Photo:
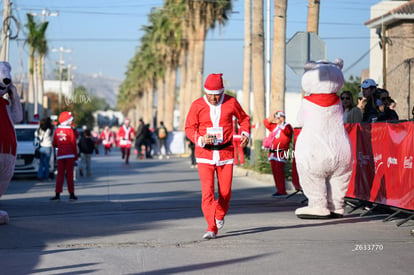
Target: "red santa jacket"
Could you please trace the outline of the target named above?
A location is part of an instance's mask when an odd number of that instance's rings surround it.
[[[113,132],[111,131],[105,131],[105,130],[101,133],[100,138],[101,139],[103,144],[105,147],[109,147],[113,142],[114,138],[113,140]]]
[[[75,158],[76,161],[77,159],[77,153],[76,136],[75,131],[69,126],[61,125],[56,128],[53,138],[52,143],[52,144],[56,149],[57,147],[57,155],[56,159]]]
[[[0,153],[6,154],[10,154],[14,156],[16,156],[16,152],[17,144],[15,132],[14,127],[10,119],[9,114],[6,106],[10,103],[5,99],[0,97],[0,119],[1,117],[0,130],[1,134],[0,135]]]
[[[232,143],[233,133],[233,115],[237,118],[240,125],[241,133],[249,137],[250,135],[250,118],[243,110],[241,106],[234,97],[224,94],[217,105],[211,105],[205,96],[198,99],[193,102],[188,113],[185,126],[185,131],[186,135],[192,142],[196,144],[195,155],[197,163],[203,163],[219,165],[233,164],[234,150]],[[217,141],[213,147],[203,144],[202,137],[208,133],[216,135]]]
[[[276,131],[275,136],[273,143],[268,159],[271,160],[275,160],[285,162],[286,160],[287,152],[289,148],[293,135],[293,129],[291,125],[285,122],[281,125],[276,124],[274,123],[270,123],[267,118],[263,121],[265,126],[270,132]]]
[[[130,148],[131,146],[131,141],[135,136],[135,131],[131,126],[127,127],[124,125],[120,127],[120,128],[118,131],[117,137],[119,144],[120,147],[124,147]]]

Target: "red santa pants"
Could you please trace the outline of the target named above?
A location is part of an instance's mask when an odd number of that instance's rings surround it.
[[[198,169],[201,182],[202,196],[202,202],[201,206],[203,213],[208,225],[207,230],[216,233],[218,230],[216,224],[215,219],[222,220],[227,213],[231,196],[231,189],[233,173],[233,164],[228,164],[221,166],[217,166],[208,164],[198,163]],[[216,201],[215,197],[215,174],[217,174],[218,198]]]
[[[58,193],[62,193],[63,189],[64,180],[65,176],[65,171],[66,173],[66,177],[67,185],[69,193],[74,193],[74,182],[73,175],[75,158],[67,158],[65,159],[61,159],[57,160],[57,172],[56,183],[55,192]]]
[[[129,161],[130,151],[130,146],[126,146],[128,147],[121,147],[121,152],[123,157],[125,157],[125,161],[128,165]]]
[[[241,140],[239,139],[233,139],[234,153],[234,164],[237,165],[239,164],[239,158],[240,160],[240,164],[244,164],[245,163],[244,154],[243,148],[240,146],[241,142]]]
[[[284,168],[285,164],[284,162],[274,160],[270,160],[271,167],[276,188],[278,193],[281,194],[286,195],[285,178]]]

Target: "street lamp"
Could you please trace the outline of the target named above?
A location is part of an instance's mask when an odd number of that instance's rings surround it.
[[[58,101],[59,107],[58,105],[59,111],[60,114],[61,112],[62,94],[62,81],[63,63],[64,65],[63,57],[63,53],[70,53],[73,51],[70,49],[65,49],[64,47],[60,47],[59,49],[52,48],[51,50],[52,52],[56,52],[59,51],[59,94]]]

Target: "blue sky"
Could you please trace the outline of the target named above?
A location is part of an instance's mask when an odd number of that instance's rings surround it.
[[[21,23],[20,40],[14,40],[10,42],[10,54],[9,58],[15,74],[20,76],[23,72],[27,72],[28,48],[24,46],[26,13],[31,12],[40,14],[43,9],[48,9],[53,13],[58,11],[60,16],[46,17],[49,22],[47,33],[50,48],[60,48],[71,49],[73,53],[64,53],[65,63],[76,67],[74,74],[81,73],[90,75],[99,73],[105,76],[123,79],[129,61],[133,56],[142,35],[141,26],[148,23],[147,16],[153,7],[160,7],[164,4],[162,0],[69,0],[35,0],[11,0],[13,4],[13,14]],[[369,18],[371,5],[376,4],[380,0],[321,0],[319,35],[325,42],[327,46],[327,56],[329,60],[340,58],[344,59],[344,70],[346,79],[351,75],[359,75],[361,71],[369,67],[369,55],[364,56],[369,50],[369,30],[364,24]],[[244,0],[235,0],[234,5],[234,12],[225,26],[209,32],[206,44],[205,67],[205,74],[223,72],[226,87],[233,89],[238,89],[242,88],[243,68]],[[288,0],[287,29],[287,40],[297,32],[306,30],[307,10],[308,0]],[[287,91],[300,91],[300,78],[288,68],[287,73]],[[50,52],[46,60],[46,66],[47,72],[51,72],[59,59],[59,54],[55,52]],[[42,20],[42,16],[37,16],[38,20]],[[351,67],[358,59],[362,59]]]

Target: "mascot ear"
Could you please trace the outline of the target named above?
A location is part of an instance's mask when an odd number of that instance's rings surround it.
[[[337,58],[334,62],[335,66],[336,64],[342,71],[343,65],[343,60],[339,58]]]
[[[304,68],[305,72],[314,69],[317,64],[316,62],[311,60],[312,61],[308,61],[305,65]]]
[[[9,73],[11,70],[11,66],[9,62],[5,61],[1,61],[0,64],[0,66],[4,66],[8,69]]]

